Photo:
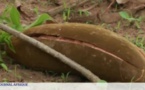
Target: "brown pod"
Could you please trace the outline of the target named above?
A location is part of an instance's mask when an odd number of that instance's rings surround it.
[[[144,68],[145,70],[145,60],[144,56],[137,47],[122,37],[108,30],[106,30],[97,26],[93,25],[74,23],[66,23],[64,24],[53,24],[43,25],[36,27],[30,29],[24,32],[27,35],[40,41],[61,53],[78,63],[82,65],[91,71],[102,79],[106,80],[107,81],[119,81],[126,82],[137,81],[141,82],[145,81]],[[42,51],[28,43],[15,37],[12,37],[12,43],[14,46],[16,53],[13,53],[9,51],[9,53],[12,57],[16,59],[16,61],[22,64],[35,69],[44,70],[49,70],[59,72],[74,72],[76,71],[63,63],[52,56]]]

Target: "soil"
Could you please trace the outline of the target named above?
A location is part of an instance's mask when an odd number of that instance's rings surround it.
[[[129,2],[122,5],[115,3],[108,9],[107,9],[111,2],[111,0],[91,0],[81,5],[79,5],[75,6],[77,7],[71,8],[71,15],[70,13],[69,19],[65,20],[63,18],[63,11],[55,15],[51,15],[54,19],[54,23],[72,22],[87,23],[92,24],[99,25],[120,35],[126,38],[134,43],[136,39],[144,38],[145,30],[145,19],[143,18],[141,22],[140,23],[140,28],[136,27],[135,23],[130,23],[126,20],[122,19],[119,14],[120,11],[126,11],[132,14],[132,16],[136,18],[140,17],[145,17],[145,1],[141,0],[135,0],[131,1],[131,0]],[[10,58],[6,57],[4,60],[9,69],[9,71],[5,71],[5,70],[1,68],[0,71],[0,81],[3,82],[78,82],[87,81],[87,80],[81,77],[73,75],[65,76],[65,79],[63,74],[58,74],[54,72],[48,71],[36,71],[26,67],[22,65],[20,65],[12,61]],[[63,2],[64,0],[21,0],[20,5],[19,7],[19,4],[15,4],[15,0],[0,0],[0,14],[2,13],[6,6],[12,4],[21,9],[21,17],[22,21],[21,22],[26,25],[27,25],[34,21],[38,16],[35,10],[38,10],[38,14],[47,13],[49,13],[49,11],[54,9],[60,6],[60,5],[64,5],[67,2],[74,2],[77,0],[66,0]],[[84,12],[81,16],[78,12],[83,11],[88,13],[88,15],[87,16]],[[53,22],[48,22],[51,23]],[[144,40],[143,43],[144,45]]]

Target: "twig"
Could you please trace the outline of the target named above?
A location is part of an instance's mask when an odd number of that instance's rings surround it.
[[[98,3],[95,4],[87,8],[82,10],[83,11],[88,11],[96,7],[97,5],[98,7]]]
[[[4,31],[9,33],[27,42],[40,49],[53,56],[57,58],[61,61],[67,65],[68,65],[72,68],[78,71],[79,72],[91,81],[94,82],[96,82],[100,80],[100,78],[95,75],[90,71],[82,66],[78,64],[72,60],[68,58],[62,54],[58,52],[44,44],[30,37],[29,37],[26,35],[20,32],[16,31],[16,30],[9,27],[5,25],[0,23],[0,28]]]
[[[63,11],[66,7],[63,6],[65,5],[61,5],[61,6],[55,8],[48,11],[47,13],[53,16]],[[72,8],[78,5],[77,2],[79,1],[77,1],[73,3],[72,2],[65,4],[68,6],[70,7],[68,8]],[[83,0],[78,4],[81,5],[89,1],[90,0]]]
[[[116,0],[112,0],[108,7],[107,8],[103,13],[104,14],[109,11],[109,10],[113,4],[114,4]]]
[[[134,7],[131,9],[132,13],[133,14],[137,13],[139,11],[144,9],[145,8],[145,4],[141,4],[141,5]]]

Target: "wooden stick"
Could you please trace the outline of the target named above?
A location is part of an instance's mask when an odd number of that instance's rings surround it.
[[[58,52],[44,44],[38,41],[37,40],[27,36],[28,35],[22,34],[24,33],[19,32],[16,30],[9,27],[5,25],[0,23],[0,29],[1,29],[6,32],[11,34],[29,43],[38,48],[51,55],[57,58],[61,61],[67,65],[68,65],[72,68],[78,71],[79,72],[91,81],[94,82],[96,82],[100,80],[100,78],[98,77],[89,70],[80,65],[72,60],[68,58],[62,54]]]

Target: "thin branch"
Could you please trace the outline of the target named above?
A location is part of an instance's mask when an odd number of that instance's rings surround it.
[[[5,25],[0,23],[0,28],[4,31],[13,35],[29,43],[38,48],[51,55],[57,58],[59,59],[57,60],[59,60],[67,65],[68,65],[72,68],[78,71],[79,72],[91,81],[94,82],[96,82],[100,80],[100,78],[98,77],[89,70],[80,65],[72,60],[68,58],[62,54],[58,52],[44,44],[38,41],[37,40],[27,36],[28,35],[22,34],[24,33],[19,32],[16,30],[9,27]]]
[[[96,7],[97,5],[98,7],[98,3],[95,3],[95,4],[87,8],[82,10],[83,11],[88,11]]]

